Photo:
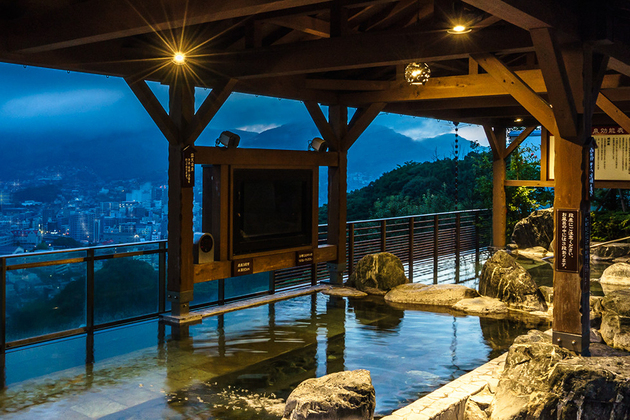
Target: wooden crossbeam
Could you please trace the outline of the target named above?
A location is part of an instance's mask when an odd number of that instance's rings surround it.
[[[531,29],[530,32],[538,58],[538,61],[544,77],[550,102],[553,104],[553,113],[559,130],[558,135],[566,139],[575,139],[578,135],[579,131],[577,113],[575,102],[568,76],[560,49],[556,37],[555,30],[547,27]],[[571,70],[581,75],[581,68],[576,68]]]
[[[484,130],[490,146],[493,154],[493,160],[495,161],[499,160],[503,160],[505,156],[505,139],[501,140],[497,137],[495,132],[492,127],[487,125],[483,125]]]
[[[154,122],[169,142],[176,142],[179,137],[179,133],[177,128],[165,110],[159,102],[144,80],[137,80],[126,78],[126,82]]]
[[[190,128],[187,134],[187,143],[194,143],[199,136],[214,117],[218,111],[228,98],[232,92],[234,87],[237,83],[237,79],[230,79],[222,85],[214,88],[206,98],[195,114],[190,124]]]
[[[597,98],[596,105],[603,111],[621,127],[626,131],[630,133],[630,118],[602,93],[600,92]]]
[[[318,103],[313,101],[305,101],[303,102],[307,109],[324,140],[330,144],[338,144],[339,140],[333,129],[326,118],[321,109]]]
[[[505,151],[504,157],[508,157],[522,142],[537,128],[535,126],[531,126],[526,128],[521,132],[517,138],[512,141]]]
[[[384,103],[374,103],[365,108],[358,108],[350,122],[348,130],[342,141],[342,150],[348,150],[384,108],[386,104]]]
[[[388,89],[392,86],[392,82],[386,81],[360,80],[330,79],[305,79],[304,86],[311,89],[331,90],[338,91],[373,91],[378,90],[380,91]]]
[[[293,16],[291,17],[277,17],[265,20],[267,22],[309,34],[324,38],[330,38],[330,24],[326,21],[308,16]]]
[[[553,112],[548,103],[539,96],[516,74],[509,69],[494,56],[490,54],[475,54],[470,56],[476,61],[512,96],[536,119],[551,132],[555,134],[559,132]]]
[[[610,57],[608,65],[609,68],[618,72],[625,75],[625,76],[630,77],[630,60],[627,62],[622,61],[613,57]]]
[[[385,29],[398,19],[400,19],[400,16],[408,13],[410,8],[414,6],[418,3],[417,0],[400,0],[389,12],[389,13],[380,20],[368,26],[365,30],[380,30]]]

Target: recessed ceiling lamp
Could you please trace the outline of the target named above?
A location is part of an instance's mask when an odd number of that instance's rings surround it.
[[[174,64],[179,65],[183,65],[185,62],[186,58],[184,53],[180,52],[175,52],[172,60]]]
[[[518,123],[523,122],[523,118],[518,118],[514,119],[514,122]]]
[[[456,24],[458,25],[455,25],[451,28],[447,30],[447,33],[457,35],[466,34],[471,32],[471,28],[466,26],[467,25],[460,24]]]
[[[405,78],[408,83],[415,85],[423,85],[429,80],[431,73],[430,66],[426,63],[415,63],[415,62],[407,65],[405,69]]]

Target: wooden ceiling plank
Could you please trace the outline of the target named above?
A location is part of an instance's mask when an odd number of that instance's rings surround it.
[[[192,144],[196,140],[216,114],[228,98],[232,92],[234,87],[237,83],[237,79],[230,79],[220,86],[215,87],[206,98],[199,108],[190,124],[190,129],[187,135],[187,143]]]
[[[530,32],[545,82],[550,101],[553,106],[553,113],[558,126],[559,133],[556,134],[565,139],[575,139],[578,135],[579,130],[577,112],[574,98],[562,55],[553,29],[545,27],[533,29]],[[572,68],[569,70],[582,74],[582,68]]]
[[[600,92],[597,98],[596,105],[621,127],[626,131],[630,133],[630,118],[602,93]]]
[[[178,130],[171,118],[159,102],[154,94],[144,80],[135,80],[130,78],[126,78],[125,81],[162,133],[169,142],[177,142],[179,138]]]
[[[179,0],[161,0],[163,8],[155,8],[160,14],[139,8],[140,3],[133,0],[92,0],[77,3],[69,7],[41,16],[30,16],[5,23],[0,31],[10,51],[31,53],[59,49],[159,31],[169,32],[176,28],[282,10],[314,5],[327,4],[329,0],[275,0],[262,2],[258,0],[214,0],[211,8],[204,2],[183,2]]]
[[[384,103],[372,103],[368,107],[357,109],[350,122],[347,133],[342,140],[342,150],[348,150],[379,114],[384,108],[386,104]]]
[[[471,56],[511,95],[533,116],[546,128],[551,132],[555,134],[559,132],[552,109],[546,101],[536,94],[519,76],[503,65],[497,58],[490,54],[476,54]]]
[[[579,39],[578,33],[579,21],[578,17],[574,11],[566,8],[557,2],[552,2],[541,0],[463,0],[464,2],[523,29],[529,30],[537,28],[550,27],[554,27],[559,29],[577,39]]]
[[[326,118],[318,103],[313,101],[305,101],[303,102],[307,109],[324,140],[330,144],[338,144],[339,140],[336,135],[332,127]]]
[[[395,4],[393,9],[389,11],[389,13],[380,20],[368,26],[365,30],[380,30],[385,29],[391,25],[394,22],[400,18],[400,16],[407,13],[408,14],[410,9],[417,4],[417,0],[402,0]]]
[[[309,34],[324,38],[330,38],[330,23],[319,19],[308,16],[292,16],[290,17],[279,17],[266,20],[267,22]]]
[[[507,148],[505,152],[505,157],[508,157],[532,132],[538,127],[534,126],[531,126],[526,128],[521,132],[517,138],[513,140]]]
[[[428,62],[467,58],[469,53],[494,52],[525,52],[533,49],[529,35],[523,31],[500,27],[492,27],[476,32],[470,43],[454,43],[442,34],[422,32],[415,28],[411,30],[357,34],[333,38],[316,40],[295,45],[281,45],[245,51],[220,53],[210,52],[206,58],[212,61],[212,65],[219,73],[240,79],[283,76],[308,73],[402,64],[412,61],[423,61]]]

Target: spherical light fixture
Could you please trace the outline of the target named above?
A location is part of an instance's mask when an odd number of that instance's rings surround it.
[[[185,62],[185,58],[186,60],[185,54],[181,52],[176,52],[174,55],[172,60],[174,64],[179,65],[183,65]]]
[[[426,63],[411,63],[406,66],[405,71],[405,78],[408,83],[415,85],[424,85],[428,80],[430,78],[431,72],[429,65]]]

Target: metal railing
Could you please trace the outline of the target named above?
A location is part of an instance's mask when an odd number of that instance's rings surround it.
[[[5,350],[59,338],[87,334],[89,344],[97,330],[153,317],[170,310],[166,297],[166,240],[36,253],[0,256],[0,362],[3,366]],[[461,281],[477,275],[468,273],[464,279],[460,279],[460,262],[467,258],[479,263],[480,252],[488,246],[491,236],[490,212],[486,210],[470,210],[456,212],[348,222],[347,227],[347,274],[351,274],[360,258],[370,253],[386,251],[397,255],[406,266],[408,277],[414,281],[438,281],[446,279],[440,273],[447,273],[448,280]],[[235,289],[231,279],[195,284],[195,298],[190,307],[218,304],[309,284],[315,285],[328,277],[326,263],[309,266],[278,270],[267,278],[257,279],[252,289],[226,295],[226,289]],[[58,318],[59,322],[49,330],[32,327],[39,317],[52,322]],[[140,277],[145,282],[143,293],[147,295],[145,306],[136,308]],[[113,263],[131,259],[141,261],[135,268]],[[326,225],[319,225],[319,243],[326,243]],[[104,315],[117,300],[124,310]],[[118,291],[134,281],[131,292]],[[68,319],[60,314],[64,310],[75,314]],[[7,292],[10,285],[14,293]],[[196,287],[207,287],[205,291]]]

